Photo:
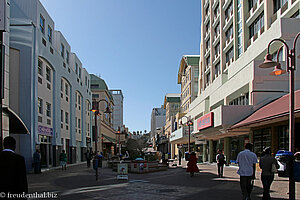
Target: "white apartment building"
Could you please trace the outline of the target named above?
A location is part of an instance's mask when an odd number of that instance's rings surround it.
[[[83,66],[76,54],[71,52],[71,47],[61,32],[55,30],[55,24],[39,0],[12,0],[10,3],[10,62],[10,79],[16,81],[10,82],[13,88],[18,88],[18,92],[11,93],[10,97],[12,104],[12,108],[20,117],[24,122],[30,133],[18,136],[18,148],[21,154],[25,157],[27,168],[31,169],[32,156],[37,147],[41,152],[41,162],[42,166],[46,167],[59,165],[59,155],[62,150],[66,150],[69,163],[79,162],[84,160],[84,154],[87,148],[91,148],[91,116],[89,112],[91,105],[90,76]]]
[[[201,155],[204,161],[214,162],[217,149],[223,149],[228,160],[235,160],[238,152],[243,149],[244,144],[260,137],[256,137],[254,131],[231,131],[230,127],[243,119],[264,105],[281,96],[288,93],[288,75],[284,75],[280,77],[275,77],[268,75],[274,69],[261,69],[257,66],[262,63],[267,52],[268,43],[275,38],[281,38],[291,45],[295,36],[300,30],[299,10],[300,0],[250,0],[246,1],[238,0],[204,0],[201,5],[202,11],[202,15],[199,78],[199,91],[198,96],[190,105],[188,115],[192,117],[194,121],[194,131],[195,135],[201,142]],[[278,49],[282,44],[277,43],[271,45],[271,53],[275,55]],[[300,89],[299,69],[296,73],[295,85],[296,89]],[[280,54],[280,59],[284,61],[282,66],[285,66],[285,49]],[[268,137],[271,137],[271,129],[267,133]],[[297,50],[299,53],[299,45],[297,45]],[[296,63],[299,64],[299,56]],[[262,143],[256,142],[258,146]],[[257,149],[261,149],[260,145]]]

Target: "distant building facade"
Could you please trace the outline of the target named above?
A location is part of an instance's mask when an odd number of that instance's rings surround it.
[[[119,128],[119,126],[121,130],[123,126],[123,99],[124,99],[123,95],[122,90],[110,90],[111,93],[113,97],[114,102],[113,117],[113,127],[117,132]]]
[[[165,126],[166,118],[166,111],[163,107],[162,105],[160,108],[154,108],[152,109],[151,118],[151,133],[150,137],[154,137],[156,132],[156,129],[159,128],[163,127]]]

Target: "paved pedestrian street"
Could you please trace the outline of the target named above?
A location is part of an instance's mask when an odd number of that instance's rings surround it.
[[[29,188],[29,193],[36,193],[50,192],[57,195],[58,199],[76,199],[131,200],[139,199],[146,200],[153,200],[164,199],[168,200],[175,199],[199,199],[203,200],[210,199],[241,199],[241,194],[239,184],[239,178],[236,174],[237,167],[225,167],[225,178],[217,178],[216,173],[216,166],[207,164],[199,165],[201,171],[192,178],[186,173],[184,169],[180,167],[169,169],[165,171],[143,174],[129,174],[129,180],[116,180],[117,173],[108,168],[100,169],[99,180],[95,181],[95,171],[91,168],[86,168],[86,165],[81,164],[74,166],[68,167],[65,172],[60,169],[56,169],[44,172],[41,174],[28,174]],[[288,179],[276,177],[271,189],[271,196],[275,199],[288,199]],[[252,199],[261,199],[262,193],[262,188],[259,171],[257,177],[252,195]],[[296,186],[297,192],[297,199],[300,198],[300,190],[298,182]]]

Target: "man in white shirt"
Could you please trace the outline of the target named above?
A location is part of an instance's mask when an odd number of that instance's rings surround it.
[[[258,161],[257,157],[255,153],[251,152],[253,146],[250,142],[245,145],[245,150],[240,152],[237,157],[237,160],[236,160],[239,165],[239,169],[237,172],[240,176],[240,185],[242,192],[243,196],[243,200],[251,200],[250,195],[252,191],[253,187],[253,182],[255,178],[256,163],[258,163]]]

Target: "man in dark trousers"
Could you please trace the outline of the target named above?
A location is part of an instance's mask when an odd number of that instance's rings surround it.
[[[8,195],[8,192],[12,194],[23,194],[23,192],[28,193],[28,186],[27,182],[26,169],[24,157],[15,153],[14,151],[16,147],[16,141],[13,137],[9,136],[5,138],[4,139],[4,149],[0,154],[0,192],[4,192]]]
[[[237,162],[239,166],[239,169],[237,173],[240,175],[240,186],[242,191],[243,199],[244,200],[250,200],[251,198],[250,196],[253,188],[254,178],[255,180],[256,163],[258,163],[257,157],[256,154],[251,151],[253,147],[252,143],[247,143],[245,146],[245,150],[240,152],[237,157],[236,163]]]

